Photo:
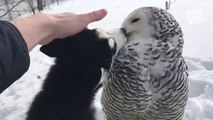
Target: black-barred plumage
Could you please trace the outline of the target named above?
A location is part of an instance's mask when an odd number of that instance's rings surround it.
[[[103,92],[101,100],[107,120],[181,120],[183,116],[184,111],[188,96],[188,82],[187,78],[188,76],[186,64],[182,56],[183,42],[183,33],[178,23],[172,15],[163,9],[152,7],[144,7],[135,10],[129,15],[123,23],[123,27],[126,30],[128,38],[128,43],[120,50],[115,59],[107,80],[105,80]]]

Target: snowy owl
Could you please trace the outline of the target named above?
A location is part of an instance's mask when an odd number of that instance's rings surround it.
[[[172,15],[163,9],[152,7],[142,7],[132,12],[124,21],[122,26],[126,31],[128,39],[127,43],[118,53],[115,59],[109,74],[108,79],[104,81],[104,86],[101,101],[107,120],[181,120],[183,116],[184,111],[188,97],[188,79],[187,67],[183,57],[182,58],[183,40],[183,33],[178,23]]]

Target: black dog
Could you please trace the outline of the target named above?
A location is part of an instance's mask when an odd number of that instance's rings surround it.
[[[101,73],[101,68],[108,70],[110,67],[112,61],[112,57],[116,51],[116,44],[113,38],[103,36],[106,34],[95,29],[93,30],[85,30],[73,36],[63,39],[55,40],[51,43],[47,45],[42,46],[40,50],[47,55],[51,57],[56,57],[55,65],[52,66],[49,72],[47,77],[44,82],[42,89],[35,98],[27,114],[26,120],[95,120],[94,112],[94,108],[91,107],[95,94],[97,85],[99,84],[102,72]]]

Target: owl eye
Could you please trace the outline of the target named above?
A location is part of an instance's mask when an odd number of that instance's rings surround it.
[[[131,21],[133,23],[134,23],[140,20],[140,18],[136,18]]]

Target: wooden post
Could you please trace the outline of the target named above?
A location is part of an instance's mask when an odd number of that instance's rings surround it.
[[[166,10],[169,10],[170,8],[171,1],[169,0],[170,1],[166,1],[165,6],[166,6]]]

